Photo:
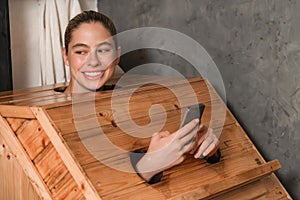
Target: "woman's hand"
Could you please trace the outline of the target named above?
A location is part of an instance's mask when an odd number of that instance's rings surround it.
[[[208,157],[212,155],[217,151],[219,143],[219,141],[218,137],[214,134],[213,129],[205,127],[205,126],[201,124],[197,133],[196,142],[197,143],[196,145],[190,153],[193,154],[195,158],[203,158],[207,156]]]
[[[150,180],[152,176],[164,170],[172,167],[183,162],[185,158],[184,154],[190,152],[195,148],[198,141],[196,140],[199,122],[199,120],[195,119],[174,133],[172,134],[167,131],[157,133],[153,135],[147,152],[136,165],[138,171],[146,180]]]

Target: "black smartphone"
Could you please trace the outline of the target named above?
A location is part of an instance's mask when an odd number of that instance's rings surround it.
[[[181,128],[194,119],[198,118],[200,121],[203,114],[205,107],[205,105],[201,103],[199,104],[197,104],[189,106],[186,108],[185,109],[183,119],[180,125],[180,129]]]

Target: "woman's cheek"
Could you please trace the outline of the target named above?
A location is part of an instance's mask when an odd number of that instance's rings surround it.
[[[74,66],[78,72],[80,69],[81,69],[84,64],[85,58],[83,57],[77,57],[73,59],[73,62]]]

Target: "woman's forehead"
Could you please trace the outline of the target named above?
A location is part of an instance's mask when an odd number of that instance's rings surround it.
[[[111,35],[109,31],[99,22],[94,22],[90,23],[85,23],[81,24],[78,28],[73,31],[70,43],[93,43],[99,44],[103,42],[113,43],[113,40]]]
[[[73,31],[72,36],[83,34],[93,34],[97,36],[109,37],[113,36],[110,33],[110,32],[102,23],[98,22],[92,22],[88,23],[83,23],[81,24]]]

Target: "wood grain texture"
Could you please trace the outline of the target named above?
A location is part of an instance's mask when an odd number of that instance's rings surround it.
[[[129,129],[125,132],[119,127],[126,125],[128,118],[126,115],[120,117],[120,121],[116,122],[113,114],[119,111],[115,107],[111,108],[111,98],[107,93],[103,98],[95,97],[95,110],[89,110],[90,105],[87,97],[74,106],[78,106],[78,110],[87,111],[82,113],[74,119],[74,114],[73,105],[68,105],[47,107],[46,110],[58,130],[72,151],[99,194],[104,199],[113,199],[134,198],[137,190],[141,191],[137,198],[146,198],[150,196],[158,197],[156,199],[183,198],[196,195],[198,197],[208,198],[220,194],[223,188],[227,192],[238,186],[238,188],[249,181],[255,181],[258,177],[270,174],[273,170],[269,166],[275,163],[266,163],[228,109],[226,109],[225,121],[214,117],[215,123],[212,123],[212,104],[214,107],[214,112],[219,112],[225,105],[217,95],[208,93],[207,84],[201,84],[191,83],[196,89],[196,91],[201,90],[197,94],[198,101],[205,103],[206,109],[201,122],[207,125],[214,124],[214,129],[222,131],[220,148],[222,153],[222,158],[221,162],[214,165],[209,165],[203,161],[195,160],[190,157],[181,165],[164,172],[164,177],[162,181],[154,186],[147,185],[134,174],[122,172],[106,166],[93,157],[83,144],[85,139],[90,140],[96,139],[99,132],[100,125],[107,138],[115,145],[127,151],[130,151],[141,148],[146,148],[149,143],[149,137],[143,139],[131,136],[138,133],[139,129]],[[167,118],[165,125],[161,130],[167,130],[174,131],[178,129],[179,125],[181,109],[175,96],[166,88],[155,85],[147,85],[135,91],[134,95],[130,97],[129,105],[130,109],[130,116],[136,124],[142,126],[151,123],[148,112],[150,107],[154,104],[158,104],[163,105]],[[123,91],[119,91],[120,107],[128,99]],[[105,154],[110,158],[119,156],[109,151]],[[190,98],[190,94],[183,92],[181,98]],[[153,118],[159,115],[160,111],[151,113]],[[217,182],[223,182],[223,187],[215,187]],[[246,177],[242,174],[249,174],[253,178]],[[240,182],[236,181],[236,177],[241,177]],[[120,111],[120,116],[125,112]],[[180,84],[175,86],[181,88]],[[212,93],[216,92],[211,88]],[[210,191],[214,187],[215,191]],[[278,169],[278,165],[274,168]],[[194,177],[202,177],[197,179]],[[259,174],[252,174],[255,172]]]
[[[48,138],[43,129],[39,123],[36,119],[32,120],[28,120],[22,124],[18,130],[16,132],[17,136],[19,140],[22,144],[32,161],[39,153],[43,151],[50,142],[49,138]]]
[[[50,199],[189,199],[229,198],[230,193],[236,200],[244,196],[255,198],[289,199],[289,196],[272,172],[280,168],[279,162],[275,160],[267,163],[260,154],[234,117],[209,83],[205,80],[196,78],[189,80],[194,92],[188,91],[185,86],[186,82],[170,80],[161,84],[149,84],[136,88],[135,81],[129,83],[128,87],[107,91],[72,96],[68,95],[54,91],[50,88],[17,93],[12,96],[6,96],[1,99],[9,105],[0,105],[0,114],[5,114],[7,118],[0,118],[0,131],[1,135],[9,134],[8,145],[16,150],[22,158],[20,162],[29,162],[23,169],[30,170],[35,174],[34,178],[38,178],[40,186],[35,186],[39,193],[46,191]],[[142,148],[147,148],[150,138],[154,131],[167,130],[171,132],[178,130],[183,108],[193,103],[192,97],[195,92],[197,102],[205,104],[206,108],[201,123],[211,127],[220,137],[220,148],[222,155],[220,162],[211,165],[200,159],[196,159],[190,154],[182,164],[164,171],[164,176],[161,182],[153,185],[146,184],[132,169],[128,157],[128,152]],[[85,146],[90,142],[96,144],[93,151]],[[112,149],[106,144],[112,144],[122,151]],[[9,114],[4,108],[10,108],[16,114]],[[112,97],[116,98],[117,102],[112,102]],[[153,109],[153,105],[161,107]],[[269,188],[263,184],[270,184]],[[165,117],[165,122],[161,123]]]
[[[5,200],[12,200],[16,199],[21,200],[38,200],[42,199],[40,195],[36,192],[29,177],[24,173],[23,168],[19,162],[16,156],[5,141],[1,134],[0,135],[0,191],[0,199]]]
[[[35,117],[32,112],[28,106],[18,106],[18,107],[10,105],[1,105],[0,108],[0,115],[2,115],[4,117],[17,118],[34,119]]]
[[[30,180],[36,191],[39,195],[41,197],[45,199],[51,199],[50,192],[44,183],[38,172],[34,166],[26,152],[17,138],[15,134],[11,129],[9,125],[5,119],[1,116],[0,117],[0,132],[2,136],[5,140],[7,144],[11,149],[14,155],[16,155],[19,162],[22,168],[26,175]]]
[[[184,191],[176,197],[170,198],[175,200],[184,199],[188,200],[189,199],[204,199],[215,196],[219,195],[220,193],[224,193],[229,190],[236,187],[240,187],[248,183],[248,182],[252,182],[264,176],[268,175],[277,170],[281,167],[279,162],[277,161],[279,160],[274,160],[256,167],[245,170],[233,176],[230,176],[218,181],[211,183],[205,184],[201,187],[200,187],[195,190],[184,193]]]
[[[88,180],[78,164],[76,160],[75,161],[72,153],[71,153],[69,149],[64,143],[63,139],[57,134],[56,130],[53,126],[49,120],[47,113],[46,115],[43,109],[35,107],[32,107],[33,113],[34,113],[41,124],[41,125],[47,134],[51,142],[55,148],[55,150],[58,154],[54,156],[60,156],[60,159],[62,159],[69,172],[70,172],[76,183],[79,187],[78,188],[83,195],[88,199],[101,199],[97,193],[95,192],[93,187]]]

